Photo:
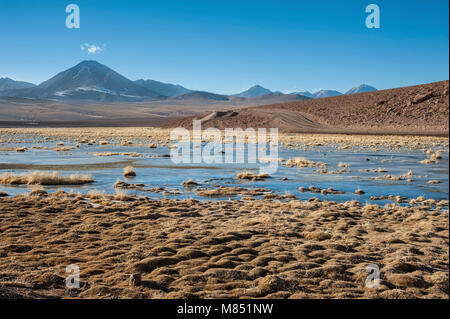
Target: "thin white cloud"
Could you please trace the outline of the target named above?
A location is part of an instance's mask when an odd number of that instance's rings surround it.
[[[94,54],[99,53],[104,50],[104,48],[94,44],[85,43],[80,46],[80,47],[82,51],[86,51],[89,54]]]

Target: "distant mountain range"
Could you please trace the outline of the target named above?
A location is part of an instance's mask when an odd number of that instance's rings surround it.
[[[279,92],[273,92],[259,85],[256,85],[245,91],[234,95],[234,96],[250,98],[248,97],[254,97],[276,93],[279,94],[283,94]],[[312,93],[308,91],[304,91],[289,93],[302,96],[310,98],[322,98],[342,95],[344,94],[340,92],[335,90],[319,90],[319,91]],[[378,90],[370,85],[362,84],[347,91],[345,94],[354,94],[367,92],[374,91]]]
[[[36,86],[36,85],[31,83],[19,81],[15,81],[9,78],[0,78],[0,91],[10,90],[21,89],[31,88]]]
[[[0,95],[4,96],[24,98],[62,100],[80,100],[104,102],[132,102],[153,99],[157,100],[190,101],[211,102],[249,100],[255,101],[263,100],[277,102],[336,96],[343,94],[333,90],[322,90],[312,93],[306,91],[287,94],[272,91],[259,85],[254,86],[243,92],[232,95],[223,95],[202,91],[194,91],[178,85],[151,80],[140,79],[135,81],[131,81],[108,67],[96,61],[83,61],[75,66],[58,74],[37,86],[31,83],[17,81],[7,78],[0,78]],[[345,94],[352,94],[373,91],[377,89],[366,84],[362,84],[349,90]]]
[[[335,90],[319,90],[319,91],[312,93],[308,91],[295,92],[295,94],[297,94],[305,96],[312,98],[322,98],[336,96],[342,95],[344,94],[340,92]],[[360,85],[352,88],[345,93],[346,95],[350,94],[365,93],[363,92],[377,91],[377,89],[376,88],[366,84],[362,84]]]

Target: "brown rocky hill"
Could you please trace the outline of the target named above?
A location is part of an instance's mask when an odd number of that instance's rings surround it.
[[[289,102],[234,110],[225,112],[216,112],[180,119],[166,123],[164,127],[181,127],[192,128],[192,119],[202,119],[202,127],[215,127],[222,129],[229,127],[268,127],[278,127],[280,132],[356,133],[393,134],[449,135],[449,81],[441,81],[427,84],[349,95]]]

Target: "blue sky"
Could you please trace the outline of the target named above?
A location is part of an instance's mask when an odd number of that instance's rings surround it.
[[[86,59],[99,61],[132,80],[142,78],[180,84],[189,88],[226,94],[237,93],[257,83],[271,89],[286,92],[300,90],[335,89],[343,91],[361,83],[366,83],[382,89],[449,79],[449,2],[441,0],[351,1],[247,1],[243,0],[141,1],[137,0],[119,1],[90,0],[50,1],[0,0],[0,76],[39,83]],[[366,14],[365,7],[371,3],[378,4],[381,12],[381,29],[368,29],[365,25]],[[81,29],[67,29],[65,7],[71,3],[78,4],[81,12]],[[93,55],[79,47],[85,43],[93,44],[103,49]]]

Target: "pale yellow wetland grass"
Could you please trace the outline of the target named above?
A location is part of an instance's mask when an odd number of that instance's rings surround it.
[[[0,180],[0,184],[7,185],[79,185],[93,183],[94,181],[91,175],[87,174],[72,174],[68,176],[63,176],[56,172],[46,172],[34,171],[34,172],[15,175],[9,172],[5,172],[1,175]]]

